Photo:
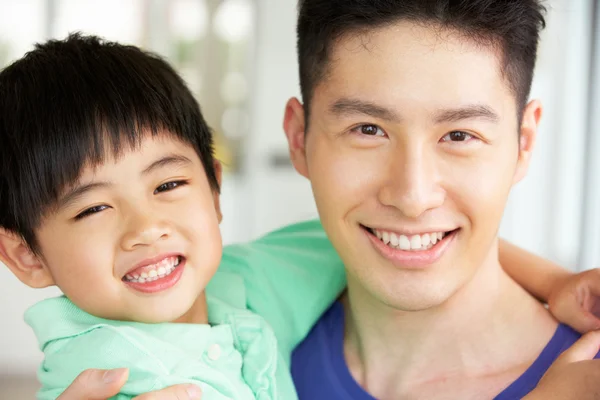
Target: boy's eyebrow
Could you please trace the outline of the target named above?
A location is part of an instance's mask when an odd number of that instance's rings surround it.
[[[90,191],[101,188],[105,188],[111,186],[111,184],[107,182],[91,182],[91,183],[75,186],[69,189],[64,195],[60,197],[56,204],[56,209],[60,210],[65,208]],[[159,168],[169,165],[176,165],[178,166],[191,164],[192,160],[182,155],[172,154],[160,158],[152,163],[142,171],[142,175],[146,175]]]
[[[142,171],[142,175],[147,175],[155,170],[165,166],[185,166],[193,163],[189,158],[182,155],[176,154],[171,154],[160,158],[152,163]]]
[[[88,192],[96,189],[109,187],[111,184],[107,182],[93,182],[87,184],[75,186],[70,189],[62,196],[61,196],[57,202],[56,209],[59,210],[63,209],[67,207]]]

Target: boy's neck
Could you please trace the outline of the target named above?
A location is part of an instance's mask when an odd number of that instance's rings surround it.
[[[557,323],[545,308],[508,277],[501,267],[496,256],[489,259],[468,283],[442,305],[424,311],[404,312],[393,309],[367,296],[349,280],[348,296],[345,300],[346,318],[344,352],[349,369],[359,384],[377,398],[474,398],[493,397],[524,372],[540,353],[555,332]],[[491,392],[487,396],[482,390]]]
[[[179,318],[171,322],[178,323],[185,323],[204,324],[208,324],[208,311],[206,297],[205,292],[202,292],[198,297],[189,310]]]

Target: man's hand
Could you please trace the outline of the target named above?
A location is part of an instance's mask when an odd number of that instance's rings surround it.
[[[585,333],[594,330],[600,329],[600,269],[594,269],[573,275],[559,282],[552,289],[548,301],[549,308],[553,315],[560,321],[570,326],[581,333]]]
[[[577,400],[600,399],[600,360],[593,359],[600,349],[600,331],[595,331],[585,335],[558,358],[548,370],[536,388],[522,400]]]
[[[118,394],[122,386],[126,383],[128,375],[128,369],[123,369],[105,370],[89,369],[81,373],[57,400],[104,400]],[[199,386],[186,384],[173,386],[159,391],[153,392],[138,396],[134,400],[201,400],[201,392]]]

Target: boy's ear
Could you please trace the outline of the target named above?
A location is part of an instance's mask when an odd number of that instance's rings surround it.
[[[43,263],[41,259],[33,253],[25,242],[19,235],[0,228],[0,261],[6,265],[20,281],[33,288],[42,288],[54,285],[54,281],[48,269]]]

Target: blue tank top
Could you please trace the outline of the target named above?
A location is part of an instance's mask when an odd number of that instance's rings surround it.
[[[346,364],[343,352],[344,326],[344,309],[342,303],[336,302],[321,318],[306,338],[295,350],[292,356],[292,365],[291,369],[294,382],[300,400],[376,400],[359,386],[352,376]],[[580,334],[565,325],[559,325],[554,335],[535,361],[517,380],[495,397],[495,400],[511,400],[520,399],[534,389],[547,370],[560,354],[580,338]],[[600,353],[595,358],[600,358]]]

